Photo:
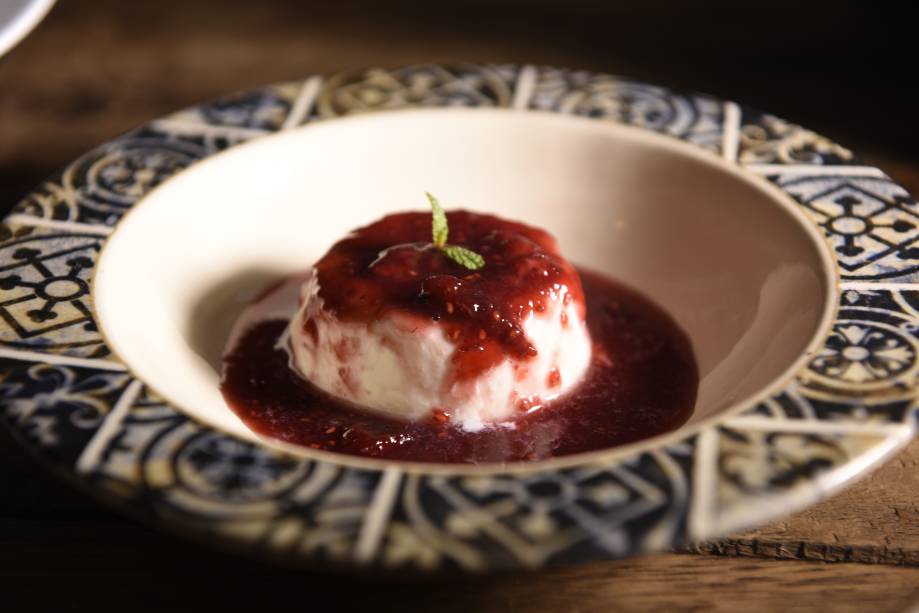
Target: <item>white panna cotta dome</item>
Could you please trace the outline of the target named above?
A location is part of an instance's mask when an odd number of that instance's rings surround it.
[[[591,358],[591,342],[585,323],[584,297],[576,271],[559,253],[557,242],[543,230],[490,216],[456,210],[449,215],[451,243],[466,246],[484,257],[485,265],[476,271],[460,265],[430,244],[431,215],[420,213],[395,214],[358,230],[336,244],[315,266],[300,289],[299,306],[283,340],[293,369],[321,390],[358,407],[401,420],[437,419],[471,430],[512,420],[514,416],[536,409],[574,387],[586,372]]]

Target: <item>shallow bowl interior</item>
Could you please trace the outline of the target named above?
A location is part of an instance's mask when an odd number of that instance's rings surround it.
[[[782,381],[801,359],[831,314],[830,264],[819,238],[783,194],[710,154],[671,138],[615,124],[558,115],[475,110],[418,110],[362,116],[320,123],[254,141],[203,161],[163,184],[132,209],[104,247],[97,269],[93,293],[100,325],[112,349],[156,392],[208,424],[252,440],[258,440],[226,406],[218,389],[219,356],[233,320],[247,300],[267,283],[306,267],[349,230],[395,210],[426,210],[425,190],[435,193],[446,206],[492,212],[544,227],[557,236],[567,256],[577,264],[609,274],[642,291],[665,308],[691,337],[702,377],[692,424],[724,411]]]

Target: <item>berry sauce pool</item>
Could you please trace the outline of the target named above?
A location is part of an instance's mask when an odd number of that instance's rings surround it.
[[[619,446],[674,430],[686,422],[692,413],[698,386],[698,372],[689,339],[665,312],[641,295],[596,273],[579,271],[586,302],[586,320],[593,344],[592,362],[583,380],[570,392],[505,424],[471,433],[435,417],[421,422],[404,422],[355,409],[316,389],[289,368],[287,353],[276,346],[288,323],[286,319],[266,319],[255,323],[242,334],[225,357],[221,389],[230,407],[255,432],[284,442],[339,453],[393,460],[450,463],[486,463],[537,460]]]

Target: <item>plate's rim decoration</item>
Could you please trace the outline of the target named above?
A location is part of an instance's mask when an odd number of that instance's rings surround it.
[[[537,567],[573,561],[623,557],[717,536],[803,507],[822,498],[900,449],[914,436],[919,363],[919,207],[903,188],[828,139],[779,118],[700,94],[687,94],[608,75],[538,66],[466,65],[374,69],[295,81],[235,94],[155,120],[80,157],[21,201],[0,227],[0,404],[3,421],[34,452],[83,489],[168,528],[261,555],[276,555],[302,562],[425,572],[449,568],[471,571]],[[160,183],[197,161],[239,143],[308,123],[364,112],[455,106],[551,112],[628,125],[679,139],[768,182],[795,201],[835,258],[836,313],[829,333],[803,367],[768,398],[652,448],[592,455],[583,462],[519,471],[509,467],[468,473],[354,465],[328,459],[296,457],[210,429],[155,395],[107,347],[94,321],[91,280],[101,247],[126,210]]]

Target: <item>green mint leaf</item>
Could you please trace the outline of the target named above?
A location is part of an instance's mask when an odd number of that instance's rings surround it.
[[[438,249],[442,249],[446,244],[448,236],[448,228],[446,214],[435,197],[429,193],[425,192],[432,209],[432,231],[433,243]]]
[[[471,270],[477,270],[485,266],[485,261],[482,256],[466,248],[454,245],[447,245],[448,233],[448,225],[446,215],[438,201],[432,194],[425,192],[432,209],[432,233],[433,245],[454,262]]]
[[[442,248],[442,252],[449,258],[455,262],[471,270],[478,270],[485,266],[485,260],[481,255],[463,247],[454,245],[449,245]]]

